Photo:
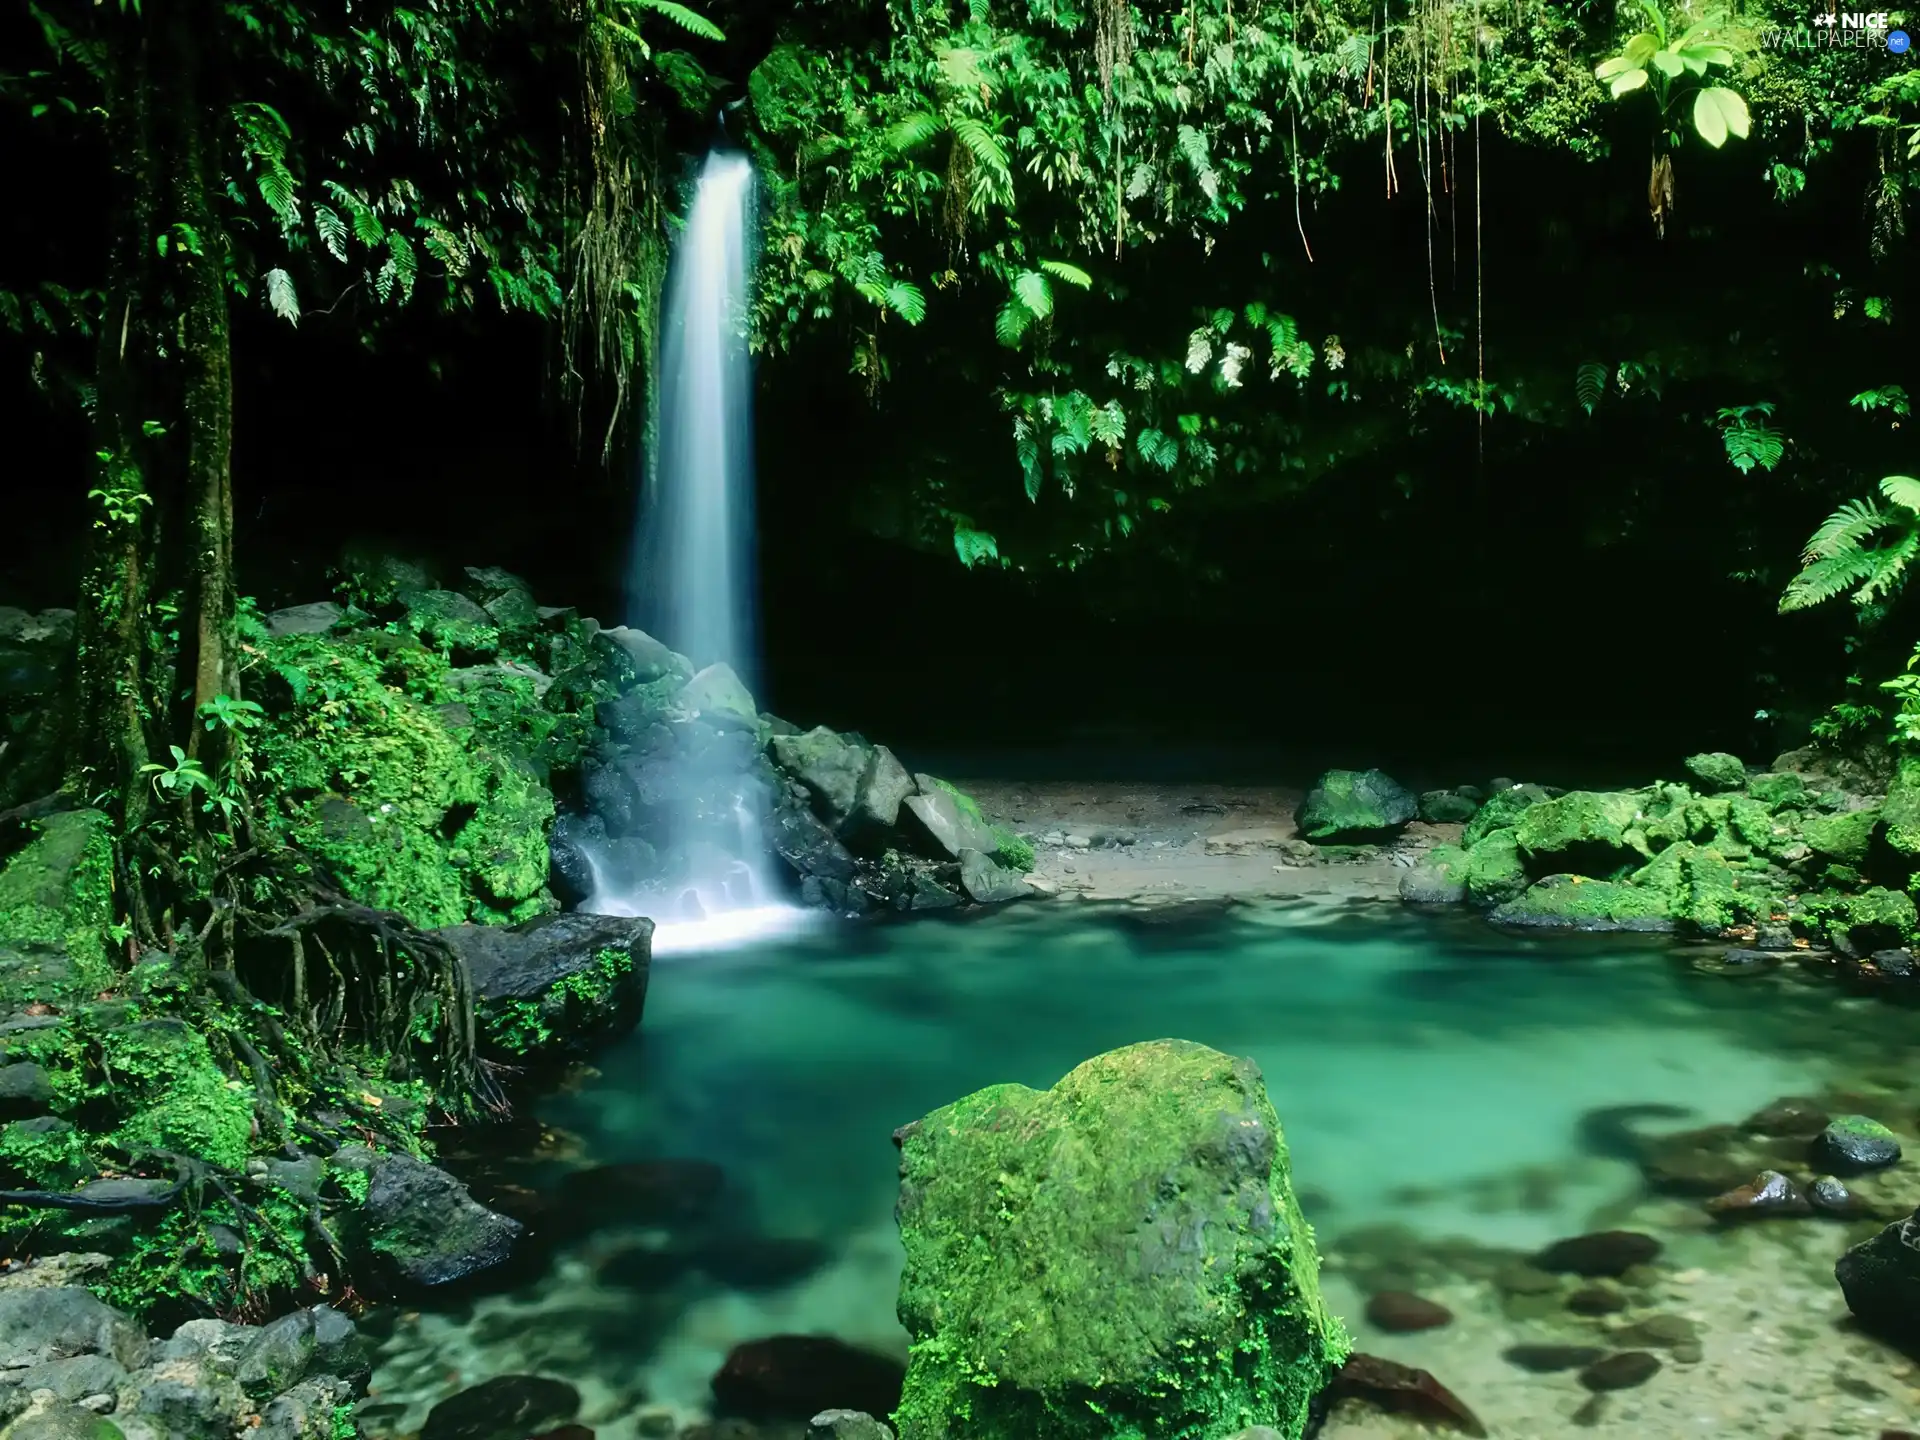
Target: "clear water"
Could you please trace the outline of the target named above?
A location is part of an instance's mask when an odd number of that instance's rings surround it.
[[[600,1385],[614,1373],[631,1391],[602,1395],[602,1434],[635,1394],[696,1411],[728,1346],[770,1332],[817,1331],[904,1352],[893,1309],[899,1262],[892,1217],[896,1179],[892,1129],[991,1081],[1046,1086],[1093,1053],[1171,1035],[1257,1059],[1287,1133],[1297,1185],[1326,1250],[1381,1222],[1523,1250],[1585,1229],[1640,1188],[1629,1164],[1583,1150],[1580,1117],[1592,1108],[1645,1103],[1687,1106],[1701,1124],[1738,1119],[1777,1096],[1820,1091],[1843,1063],[1905,1055],[1901,1014],[1787,980],[1736,981],[1696,974],[1669,944],[1631,937],[1523,937],[1385,906],[1325,901],[1178,914],[1053,903],[945,919],[839,927],[734,953],[661,957],[655,964],[643,1031],[603,1058],[599,1076],[543,1113],[581,1138],[583,1164],[683,1155],[720,1163],[738,1224],[767,1236],[817,1238],[831,1251],[822,1268],[784,1288],[746,1293],[692,1274],[639,1303],[600,1275],[610,1248],[633,1241],[603,1232],[574,1246],[543,1279],[400,1347],[449,1356],[473,1378],[533,1364]]]

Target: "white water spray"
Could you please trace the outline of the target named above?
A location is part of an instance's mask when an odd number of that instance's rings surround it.
[[[656,451],[645,477],[634,598],[646,628],[701,667],[723,664],[751,685],[756,667],[751,369],[747,343],[753,170],[744,154],[716,151],[707,158],[670,267],[663,299]],[[662,788],[660,852],[668,866],[662,882],[636,891],[607,884],[595,863],[595,891],[584,908],[606,914],[649,915],[657,921],[654,952],[714,948],[800,926],[810,914],[782,902],[768,869],[764,797],[741,789],[743,733],[685,736],[651,781]]]

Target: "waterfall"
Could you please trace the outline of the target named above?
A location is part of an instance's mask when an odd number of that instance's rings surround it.
[[[725,697],[757,679],[751,367],[747,341],[754,173],[745,155],[716,149],[704,162],[687,219],[670,261],[662,306],[655,445],[645,464],[632,599],[645,630],[682,654],[699,670],[691,686],[723,713]],[[720,716],[711,723],[673,724],[672,744],[628,767],[656,822],[649,835],[660,861],[654,876],[638,886],[614,882],[601,858],[594,858],[595,888],[584,908],[607,914],[645,914],[657,920],[655,952],[706,948],[793,927],[804,913],[782,902],[769,870],[764,789],[751,776],[754,751],[751,714],[743,727]]]

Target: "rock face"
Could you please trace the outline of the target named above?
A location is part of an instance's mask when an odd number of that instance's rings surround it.
[[[358,1239],[399,1285],[415,1287],[432,1287],[452,1283],[505,1260],[524,1228],[517,1222],[487,1209],[473,1200],[464,1186],[445,1172],[403,1154],[382,1155],[351,1145],[333,1155],[334,1167],[367,1175],[366,1200],[354,1220]]]
[[[477,1020],[494,1048],[513,1057],[585,1052],[603,1040],[633,1028],[642,1016],[650,965],[651,920],[576,912],[539,918],[514,927],[460,925],[436,932],[465,959],[474,987]]]
[[[54,791],[60,783],[76,613],[62,609],[34,613],[0,605],[0,810],[6,810]]]
[[[1670,931],[1674,926],[1662,896],[1625,883],[1589,879],[1580,875],[1560,874],[1546,877],[1514,899],[1492,910],[1490,918],[1496,923],[1520,927],[1559,928],[1592,931]]]
[[[1393,835],[1418,815],[1419,803],[1413,794],[1380,770],[1332,770],[1321,775],[1305,798],[1296,817],[1301,836],[1318,843],[1344,843],[1376,840]]]
[[[1836,1264],[1835,1275],[1851,1312],[1867,1325],[1907,1344],[1920,1339],[1920,1209],[1911,1216],[1890,1224],[1877,1235],[1847,1250]]]
[[[1284,1137],[1255,1065],[1188,1042],[1158,1041],[1113,1051],[1082,1064],[1047,1092],[998,1084],[897,1131],[902,1181],[897,1213],[906,1254],[898,1312],[914,1343],[897,1422],[902,1440],[1106,1437],[1121,1432],[1177,1437],[1217,1435],[1252,1421],[1299,1440],[1312,1402],[1348,1351],[1345,1333],[1321,1302],[1313,1239],[1291,1191]]]
[[[1399,887],[1400,899],[1413,904],[1457,904],[1468,896],[1469,853],[1453,846],[1437,846],[1402,877]]]

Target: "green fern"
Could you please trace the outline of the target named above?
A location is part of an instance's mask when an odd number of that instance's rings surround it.
[[[1778,605],[1782,613],[1806,609],[1849,593],[1855,604],[1863,607],[1892,597],[1902,587],[1911,561],[1920,549],[1920,480],[1906,476],[1888,476],[1879,485],[1889,507],[1884,509],[1871,500],[1853,500],[1842,505],[1821,524],[1804,548],[1802,569],[1790,582]]]
[[[1575,376],[1576,399],[1588,415],[1592,415],[1603,397],[1608,379],[1608,367],[1597,362],[1587,362],[1577,368]]]
[[[274,314],[297,327],[301,313],[292,279],[286,270],[278,268],[267,271],[264,277],[267,302]]]
[[[1091,289],[1092,278],[1086,271],[1066,262],[1058,260],[1043,260],[1039,262],[1041,270],[1067,283],[1082,289]]]
[[[995,323],[995,334],[1000,344],[1009,348],[1017,348],[1034,319],[1033,312],[1015,298],[1008,301],[997,313]]]
[[[1013,284],[1014,292],[1020,302],[1035,318],[1044,319],[1051,315],[1053,308],[1052,290],[1046,276],[1036,271],[1021,271],[1015,278]]]
[[[630,8],[647,10],[669,20],[694,37],[713,41],[724,41],[725,35],[714,23],[690,8],[673,0],[616,0]]]

